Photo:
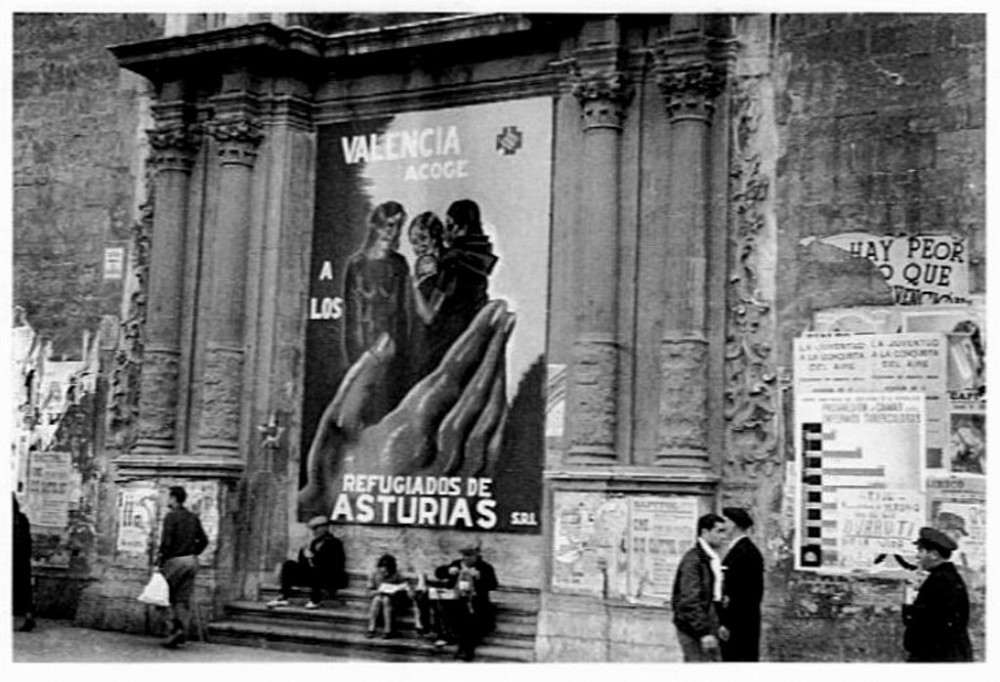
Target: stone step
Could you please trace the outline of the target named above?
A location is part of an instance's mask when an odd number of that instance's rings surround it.
[[[294,602],[288,606],[269,608],[263,602],[237,601],[226,605],[227,616],[231,621],[287,624],[305,627],[326,627],[364,632],[368,620],[367,611],[335,601],[327,601],[321,608],[312,610]],[[503,621],[498,620],[496,629],[485,638],[483,642],[520,648],[533,648],[537,626],[536,622]],[[403,633],[411,632],[416,636],[413,612],[405,612],[394,618],[398,630]]]
[[[292,603],[288,607],[267,608],[266,603],[280,594],[277,584],[263,584],[258,591],[258,601],[243,600],[227,604],[226,620],[210,624],[209,630],[212,641],[284,650],[317,652],[348,659],[396,661],[453,661],[454,645],[437,650],[430,640],[416,632],[412,608],[396,615],[397,637],[388,640],[365,637],[370,597],[367,587],[367,574],[349,571],[348,587],[338,591],[336,598],[325,598],[319,609],[304,609],[310,591],[296,587],[289,596]],[[503,662],[533,662],[540,598],[538,589],[502,586],[490,594],[496,608],[496,629],[486,637],[477,649],[477,660]]]
[[[498,618],[502,614],[529,616],[536,615],[540,607],[540,598],[537,591],[501,587],[490,595],[497,611]],[[347,602],[368,602],[370,598],[365,583],[352,581],[348,587],[338,591],[338,599]],[[260,600],[266,602],[278,596],[281,591],[276,584],[263,584],[259,590]],[[307,600],[310,592],[303,588],[294,588],[291,597]]]
[[[365,592],[359,591],[355,592],[350,589],[338,591],[337,597],[333,599],[326,597],[321,602],[321,609],[316,610],[330,609],[335,611],[354,612],[364,614],[368,613],[370,598]],[[537,611],[518,608],[507,604],[494,602],[497,625],[508,624],[530,628],[537,628]],[[305,610],[304,606],[308,600],[308,593],[295,591],[290,596],[291,606]],[[279,591],[275,590],[261,590],[261,597],[257,603],[264,605],[269,601],[279,596]],[[412,607],[408,607],[395,616],[403,623],[409,623],[413,621]]]
[[[491,594],[503,593],[514,595],[523,595],[527,597],[532,597],[537,601],[540,597],[540,592],[538,588],[534,587],[525,587],[507,584],[500,582],[498,589]],[[364,587],[368,584],[369,573],[355,570],[348,570],[349,587]],[[416,584],[417,580],[417,576],[413,574],[403,574],[412,584]],[[434,581],[433,576],[429,574],[424,574],[428,581]]]
[[[362,630],[345,630],[329,628],[329,623],[320,622],[316,628],[277,622],[264,623],[224,620],[208,624],[210,642],[289,651],[305,651],[349,659],[370,661],[417,662],[448,662],[454,660],[454,646],[437,649],[431,642],[412,633],[404,633],[392,639],[367,638]],[[476,648],[476,662],[533,662],[534,649],[501,646],[485,642]]]

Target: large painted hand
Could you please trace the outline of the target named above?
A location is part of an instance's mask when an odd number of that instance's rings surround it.
[[[333,492],[328,484],[334,475],[345,447],[363,428],[362,418],[367,396],[371,395],[384,378],[395,352],[395,347],[388,334],[382,333],[376,342],[350,369],[341,383],[337,392],[322,414],[307,457],[307,485],[298,492],[299,505],[307,515],[327,513]]]
[[[333,498],[332,483],[340,473],[478,476],[491,470],[498,457],[507,410],[506,395],[505,347],[515,320],[502,300],[488,302],[448,351],[437,368],[414,386],[393,411],[374,425],[364,426],[359,419],[367,400],[383,378],[395,351],[390,339],[382,337],[350,370],[324,413],[308,455],[309,482],[299,495],[300,506],[308,510],[328,510]]]

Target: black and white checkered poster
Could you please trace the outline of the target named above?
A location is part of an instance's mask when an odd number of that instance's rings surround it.
[[[797,540],[796,569],[820,569],[836,571],[864,570],[873,568],[880,555],[912,552],[912,541],[925,518],[924,479],[925,402],[922,394],[878,393],[802,394],[796,398],[796,462],[799,488],[796,533]]]

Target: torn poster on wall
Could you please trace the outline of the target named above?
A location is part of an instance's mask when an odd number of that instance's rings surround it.
[[[952,561],[965,577],[971,589],[986,583],[986,480],[985,476],[953,475],[945,477],[928,477],[927,485],[928,523],[951,537],[958,545],[958,550],[953,554]]]
[[[795,356],[795,395],[820,392],[907,392],[926,396],[926,467],[941,469],[945,467],[944,456],[949,441],[945,335],[936,333],[862,334],[812,335],[794,340]]]
[[[159,492],[153,484],[141,483],[138,485],[119,490],[118,495],[117,513],[118,531],[116,545],[116,552],[140,558],[143,564],[148,562],[152,555],[152,543],[158,520]]]
[[[891,287],[896,305],[912,305],[961,303],[969,301],[968,265],[968,248],[964,238],[947,235],[925,235],[889,236],[858,232],[850,232],[821,238],[809,237],[800,242],[804,245],[817,241],[848,251],[851,255],[869,260],[877,267]]]
[[[694,545],[696,524],[699,511],[698,498],[687,496],[620,495],[595,492],[557,491],[554,498],[553,561],[552,587],[555,591],[602,596],[629,602],[662,605],[670,600],[677,567],[684,554]]]

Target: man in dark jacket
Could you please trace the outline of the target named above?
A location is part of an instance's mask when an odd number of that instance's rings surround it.
[[[764,587],[764,564],[762,555],[747,534],[754,522],[745,510],[735,507],[725,507],[722,513],[729,523],[729,548],[724,558],[723,604],[720,614],[720,648],[723,661],[758,661],[761,618],[761,604]]]
[[[726,520],[715,514],[705,514],[697,520],[697,544],[685,554],[680,563],[675,577],[672,596],[673,620],[677,631],[685,662],[710,662],[719,660],[719,646],[718,637],[720,625],[718,611],[722,596],[722,562],[717,553],[726,538]]]
[[[920,529],[916,543],[918,562],[921,568],[929,572],[912,604],[904,604],[902,613],[905,627],[904,648],[908,653],[907,662],[972,662],[972,648],[968,632],[969,602],[966,584],[949,558],[958,545],[944,533],[934,528],[925,527]]]
[[[280,570],[281,596],[267,603],[269,607],[289,606],[293,586],[304,586],[310,588],[310,599],[304,606],[308,609],[319,609],[324,591],[328,591],[333,598],[339,589],[347,586],[347,576],[345,570],[345,554],[341,541],[330,533],[330,522],[327,516],[319,515],[310,519],[307,524],[313,536],[309,544],[299,550],[297,561],[289,560],[285,561]]]
[[[169,487],[168,498],[169,511],[164,518],[159,550],[158,565],[169,585],[171,609],[170,628],[167,638],[162,644],[167,648],[175,648],[186,642],[191,615],[191,604],[198,567],[198,555],[208,546],[208,540],[198,516],[184,507],[187,496],[186,490],[180,486]]]
[[[32,542],[30,522],[26,515],[21,511],[16,495],[13,495],[13,535],[14,547],[13,556],[14,560],[12,580],[13,594],[13,613],[24,617],[20,630],[24,632],[34,631],[32,568],[31,560],[32,552]]]
[[[480,639],[494,629],[495,615],[489,592],[497,589],[498,584],[494,567],[482,558],[478,547],[468,546],[461,550],[462,557],[436,569],[435,576],[438,580],[444,581],[447,587],[455,590],[457,598],[449,604],[447,614],[449,629],[456,634],[458,641],[456,658],[466,661],[473,660],[475,649]]]

